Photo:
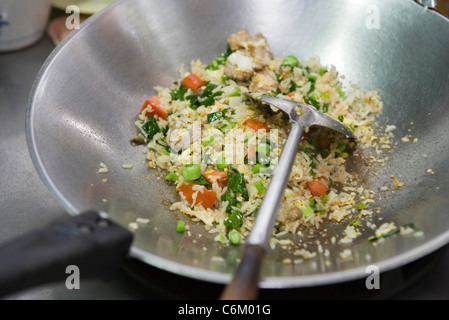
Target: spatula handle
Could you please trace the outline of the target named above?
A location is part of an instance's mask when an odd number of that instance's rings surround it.
[[[300,124],[298,122],[292,121],[292,125],[278,162],[278,163],[272,176],[267,190],[264,195],[264,199],[258,211],[255,223],[247,240],[247,244],[256,245],[266,248],[271,236],[281,202],[284,196],[284,191],[287,185],[290,175],[299,147],[302,135],[304,131],[304,127]]]
[[[0,297],[25,289],[58,281],[66,281],[71,273],[67,274],[67,267],[72,266],[78,267],[81,287],[84,279],[95,277],[102,278],[111,276],[123,262],[128,253],[133,237],[131,232],[99,214],[95,211],[89,211],[73,217],[68,217],[55,222],[46,227],[14,240],[0,247]]]
[[[244,250],[241,261],[238,266],[234,274],[232,281],[227,285],[220,298],[222,300],[253,300],[257,299],[258,293],[258,284],[260,271],[265,251],[260,246],[254,245],[247,245]]]
[[[258,284],[261,267],[266,248],[270,239],[281,201],[290,176],[291,169],[294,163],[304,129],[298,122],[292,121],[292,126],[282,152],[274,173],[272,177],[267,191],[264,196],[264,200],[258,212],[254,226],[248,238],[247,243],[242,255],[242,259],[237,269],[231,282],[225,289],[221,299],[240,299],[245,300],[256,299],[258,294]]]

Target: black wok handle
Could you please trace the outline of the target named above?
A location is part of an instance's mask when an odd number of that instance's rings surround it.
[[[258,296],[258,288],[259,276],[263,260],[265,253],[264,249],[257,245],[247,245],[244,249],[241,262],[239,264],[230,283],[227,285],[220,298],[222,300],[255,300]]]
[[[0,247],[0,297],[28,288],[59,281],[65,281],[71,275],[66,273],[66,267],[73,265],[78,267],[81,287],[83,279],[95,277],[104,278],[110,277],[120,266],[127,254],[133,239],[132,233],[126,229],[103,217],[97,211],[89,211],[79,215],[54,222],[47,227],[10,242]]]

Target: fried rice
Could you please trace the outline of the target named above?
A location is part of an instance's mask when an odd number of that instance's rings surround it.
[[[150,168],[166,169],[166,179],[180,193],[179,201],[172,204],[171,208],[202,222],[218,241],[224,244],[243,242],[251,230],[270,180],[270,174],[275,166],[290,128],[288,117],[268,107],[255,102],[246,96],[246,92],[264,92],[309,104],[353,129],[356,140],[352,141],[341,134],[322,128],[307,128],[300,144],[273,234],[297,233],[300,228],[320,229],[326,223],[348,222],[344,241],[350,242],[358,236],[358,217],[372,214],[374,206],[373,192],[362,185],[356,174],[346,169],[346,163],[354,154],[354,149],[373,148],[382,151],[380,146],[389,143],[380,141],[374,130],[375,118],[382,110],[382,103],[376,91],[364,92],[356,86],[344,90],[342,79],[335,67],[322,65],[318,56],[300,62],[295,56],[275,57],[263,35],[258,34],[253,37],[244,29],[228,37],[228,49],[206,65],[198,60],[192,61],[188,70],[180,69],[179,79],[170,87],[155,87],[157,94],[145,102],[136,122],[139,132],[135,139],[145,145],[146,158]]]

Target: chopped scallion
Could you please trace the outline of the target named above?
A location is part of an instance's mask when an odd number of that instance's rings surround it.
[[[219,170],[223,170],[227,168],[227,165],[224,157],[222,156],[220,156],[217,160],[217,167]]]
[[[320,76],[322,76],[327,72],[329,71],[325,68],[320,68],[319,73]]]
[[[367,205],[365,203],[361,202],[360,201],[357,205],[357,209],[360,210],[364,210],[362,209],[366,208]]]
[[[301,210],[303,215],[304,215],[305,218],[308,218],[312,213],[313,215],[314,211],[310,206],[308,206],[306,207]]]
[[[350,123],[349,127],[353,133],[354,131],[355,133],[355,129],[353,125],[351,124]]]
[[[175,182],[179,180],[179,176],[175,173],[173,172],[169,172],[167,176],[164,178],[168,181],[170,181]]]
[[[212,135],[207,137],[206,137],[202,139],[202,145],[205,146],[206,146],[214,142],[214,136]]]
[[[228,217],[224,220],[224,224],[227,228],[229,230],[233,229],[235,230],[239,230],[242,224],[243,214],[238,210],[232,210],[230,216]]]
[[[186,165],[182,168],[182,173],[185,180],[195,180],[201,177],[201,169],[199,164],[195,164],[194,163]]]
[[[262,182],[261,181],[257,181],[254,186],[255,186],[258,191],[259,194],[262,195],[264,194],[266,190]]]
[[[154,136],[155,135],[160,132],[160,129],[157,122],[155,118],[149,118],[142,127],[143,131],[147,134],[147,138],[148,140],[152,140]]]
[[[237,231],[233,231],[229,236],[229,238],[232,244],[237,245],[239,244],[241,240],[241,236],[239,232]]]
[[[261,153],[266,156],[269,155],[270,151],[270,146],[265,145],[261,145],[259,144],[257,145],[256,146],[256,151],[257,153]]]
[[[282,65],[289,66],[292,68],[299,65],[299,62],[298,60],[295,56],[291,55],[290,55],[283,59]]]
[[[179,232],[184,232],[186,230],[185,226],[185,222],[182,220],[178,220],[176,227],[176,231]]]
[[[359,219],[355,219],[353,220],[348,224],[351,226],[356,226],[354,227],[360,226],[362,225],[360,220]]]
[[[307,77],[310,81],[315,82],[317,79],[317,75],[310,73],[307,75]]]

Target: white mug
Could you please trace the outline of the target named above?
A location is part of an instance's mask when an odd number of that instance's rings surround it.
[[[0,52],[22,49],[38,41],[45,32],[47,25],[51,9],[51,0],[0,0]]]

